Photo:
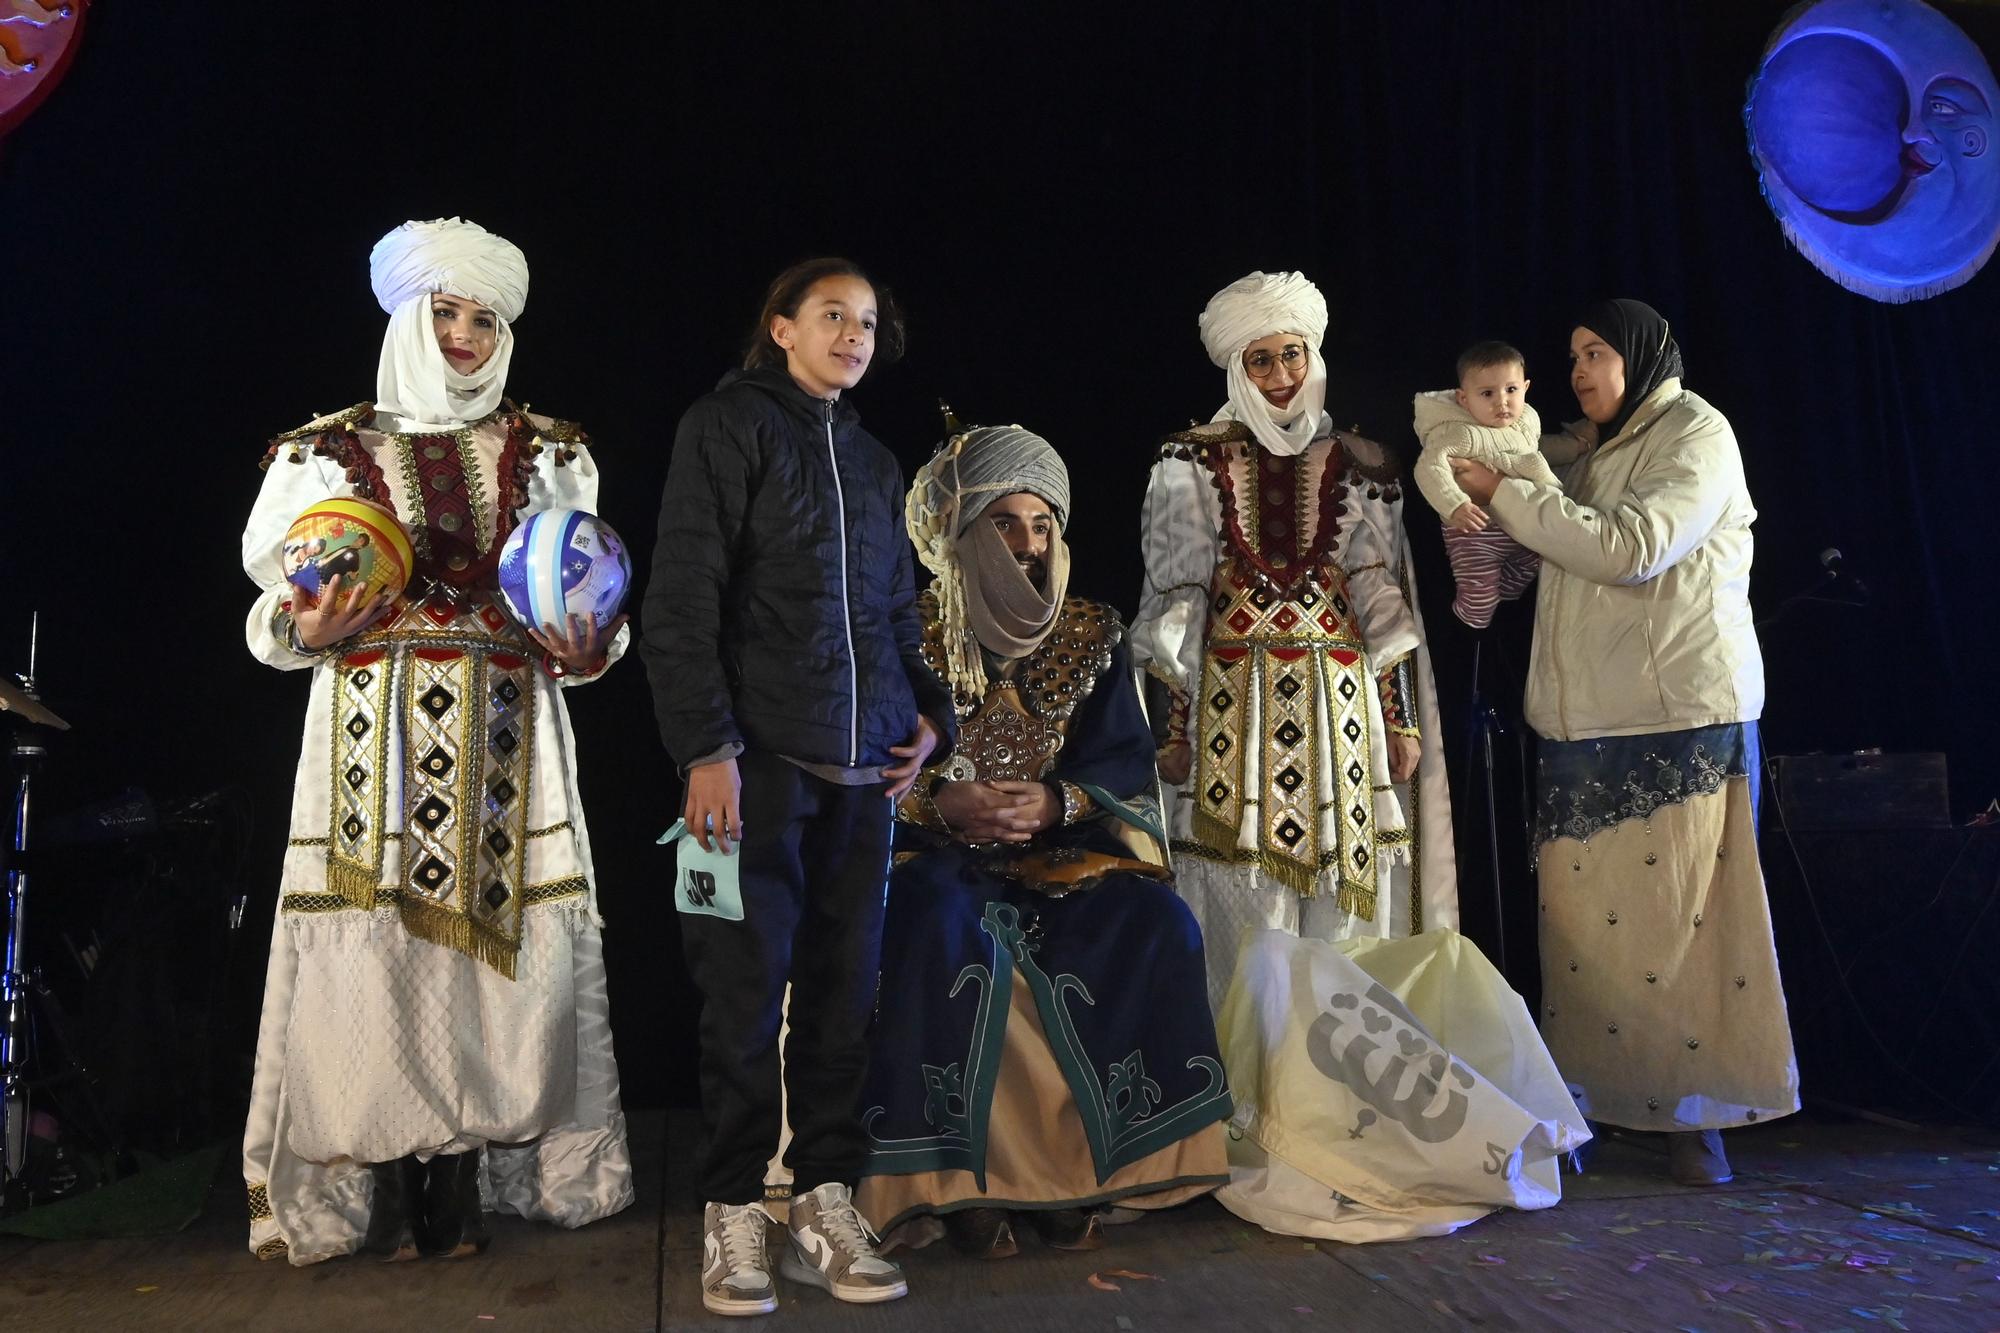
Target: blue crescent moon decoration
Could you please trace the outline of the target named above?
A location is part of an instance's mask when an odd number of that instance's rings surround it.
[[[2000,149],[1994,142],[2000,87],[1979,48],[1949,19],[1920,0],[1818,0],[1794,8],[1773,34],[1751,84],[1743,116],[1764,196],[1789,240],[1814,266],[1844,287],[1884,303],[1923,300],[1962,285],[1976,274],[2000,242]]]

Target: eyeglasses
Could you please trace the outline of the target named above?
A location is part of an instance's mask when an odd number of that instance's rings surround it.
[[[1252,378],[1261,380],[1270,376],[1276,366],[1281,365],[1290,372],[1297,373],[1303,370],[1308,358],[1307,349],[1299,344],[1287,344],[1276,354],[1261,349],[1244,357],[1244,368]]]

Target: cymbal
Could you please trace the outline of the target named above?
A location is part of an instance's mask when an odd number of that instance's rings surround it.
[[[70,725],[15,682],[0,676],[0,712],[13,712],[31,723],[67,731]]]

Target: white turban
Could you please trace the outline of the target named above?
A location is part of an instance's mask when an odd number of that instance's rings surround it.
[[[1255,271],[1213,295],[1198,320],[1204,347],[1213,362],[1226,370],[1229,400],[1213,419],[1238,421],[1249,427],[1265,450],[1287,456],[1299,454],[1321,433],[1326,380],[1321,346],[1328,318],[1324,298],[1315,285],[1297,272],[1270,274]],[[1311,358],[1303,385],[1282,413],[1265,399],[1243,365],[1242,352],[1252,342],[1279,333],[1300,335]]]
[[[517,246],[475,224],[455,217],[422,222],[412,221],[393,229],[377,243],[370,255],[370,284],[379,303],[390,316],[378,370],[376,410],[393,418],[396,430],[449,429],[481,419],[499,407],[513,348],[510,324],[524,309],[529,284],[525,258]],[[497,317],[496,347],[486,363],[467,376],[450,367],[431,329],[430,298],[435,293],[450,293],[491,307]]]

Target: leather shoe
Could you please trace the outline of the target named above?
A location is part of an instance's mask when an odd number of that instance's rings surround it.
[[[415,1216],[422,1206],[425,1173],[423,1165],[412,1155],[391,1162],[369,1164],[373,1187],[367,1231],[359,1248],[361,1252],[379,1256],[386,1262],[415,1260],[420,1254],[414,1231]]]
[[[1018,1247],[1007,1212],[998,1208],[976,1207],[943,1214],[946,1233],[954,1248],[969,1256],[984,1259],[1003,1259],[1018,1254]]]
[[[1720,1130],[1709,1129],[1698,1131],[1668,1133],[1670,1176],[1676,1183],[1693,1186],[1709,1186],[1727,1183],[1733,1179],[1733,1173],[1724,1151]]]
[[[427,1165],[423,1202],[423,1224],[416,1237],[426,1257],[461,1258],[483,1253],[491,1242],[479,1194],[480,1153],[475,1150],[458,1154],[434,1157]]]
[[[1104,1236],[1095,1211],[1078,1208],[1062,1209],[1032,1212],[1028,1215],[1032,1226],[1043,1243],[1050,1248],[1069,1251],[1096,1250],[1104,1245]]]

